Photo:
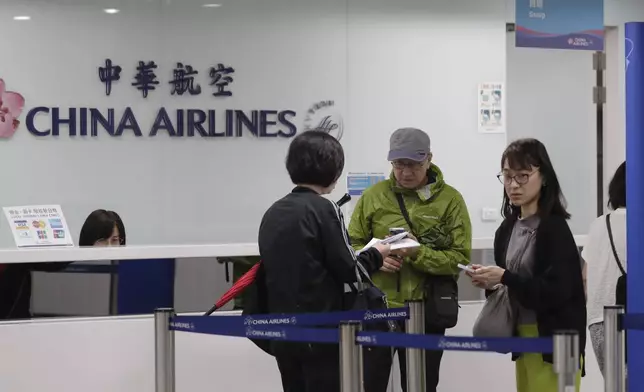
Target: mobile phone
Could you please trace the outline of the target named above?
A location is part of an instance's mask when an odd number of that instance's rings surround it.
[[[407,232],[403,232],[386,238],[381,241],[382,244],[390,244],[403,239],[409,234]]]
[[[464,265],[459,263],[457,266],[460,269],[470,273],[474,273],[476,271],[471,268],[472,267],[466,266]]]

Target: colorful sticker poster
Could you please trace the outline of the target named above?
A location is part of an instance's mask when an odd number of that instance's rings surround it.
[[[352,196],[361,196],[364,191],[371,186],[379,182],[384,181],[386,177],[384,173],[349,173],[347,176],[347,192]]]
[[[503,83],[484,83],[479,85],[478,92],[478,128],[480,133],[501,133],[505,132],[505,108],[504,101],[505,101]]]
[[[583,50],[602,51],[604,47],[604,0],[516,0],[516,20],[515,46],[520,47],[558,49]]]
[[[73,246],[73,241],[61,208],[59,205],[39,205],[35,206],[5,207],[3,209],[13,234],[16,246],[20,248],[27,247],[66,246]]]

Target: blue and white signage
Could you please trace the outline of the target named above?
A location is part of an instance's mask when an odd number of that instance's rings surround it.
[[[379,182],[383,181],[387,178],[384,173],[349,173],[347,177],[347,189],[348,193],[352,196],[361,196],[364,191],[371,186],[376,184]]]
[[[604,46],[604,0],[516,0],[516,47],[523,47],[563,49],[602,51]]]

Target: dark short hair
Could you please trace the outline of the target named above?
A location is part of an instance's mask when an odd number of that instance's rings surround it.
[[[295,184],[303,184],[327,187],[336,181],[340,176],[344,167],[344,154],[342,146],[336,138],[323,131],[311,130],[300,134],[294,138],[289,147],[286,162],[286,167],[291,180]]]
[[[120,245],[126,245],[126,235],[124,225],[119,215],[116,212],[99,209],[92,212],[86,219],[81,229],[79,239],[79,246],[93,246],[97,241],[107,239],[112,236],[114,227],[116,226],[119,232],[120,240]]]
[[[608,204],[611,209],[615,210],[619,208],[626,208],[626,162],[623,162],[617,169],[614,174],[609,184],[608,191],[609,201],[608,199]]]
[[[502,155],[501,164],[501,170],[507,160],[509,167],[514,170],[529,170],[533,167],[538,168],[544,185],[541,190],[540,197],[538,201],[538,215],[543,216],[557,215],[569,219],[571,215],[567,212],[565,198],[563,194],[555,171],[546,148],[539,140],[530,138],[516,140],[509,144]],[[504,189],[502,211],[504,217],[520,214],[520,208],[512,205],[507,194]]]

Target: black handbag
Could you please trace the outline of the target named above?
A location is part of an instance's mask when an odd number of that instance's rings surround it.
[[[627,295],[626,283],[627,277],[626,272],[619,258],[614,242],[610,220],[610,214],[606,214],[606,224],[611,247],[615,260],[620,271],[622,275],[618,279],[616,283],[616,291],[615,304],[623,306],[626,311]],[[627,345],[624,345],[625,357],[628,358]],[[628,331],[624,331],[625,337],[625,342],[626,343],[628,336]]]
[[[611,247],[615,260],[620,271],[622,275],[618,279],[616,283],[616,293],[615,304],[623,306],[626,308],[626,292],[627,294],[626,285],[626,272],[620,261],[614,242],[611,226],[610,219],[610,214],[607,214],[605,220],[606,218],[606,225]]]
[[[452,328],[457,325],[459,311],[458,296],[458,284],[456,278],[451,275],[442,275],[426,274],[426,279],[424,284],[425,304],[425,317],[426,327],[433,329],[447,329]],[[415,234],[413,228],[402,194],[396,192],[395,194],[402,214],[409,227],[411,233],[420,241],[422,238]]]
[[[375,310],[384,310],[388,308],[386,294],[379,289],[373,282],[367,272],[361,264],[357,261],[356,272],[357,284],[349,284],[351,291],[344,294],[344,310],[358,310],[362,311]],[[369,322],[364,324],[363,329],[365,331],[394,332],[398,329],[396,321],[382,321],[378,322]]]
[[[242,315],[246,316],[263,315],[269,314],[268,310],[267,295],[267,291],[265,281],[265,272],[264,265],[261,261],[255,279],[245,290],[247,290]],[[271,340],[261,340],[249,338],[253,343],[266,353],[274,357]]]

